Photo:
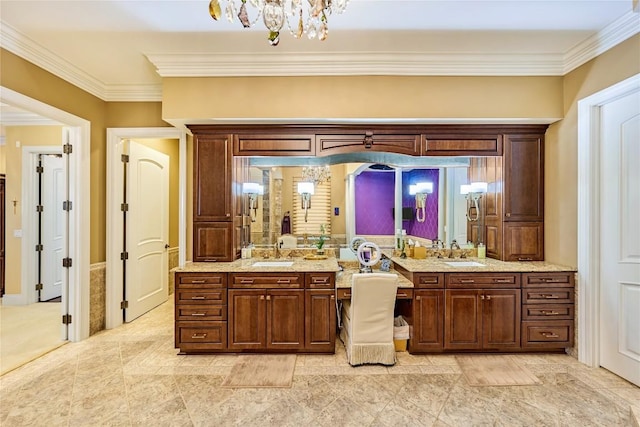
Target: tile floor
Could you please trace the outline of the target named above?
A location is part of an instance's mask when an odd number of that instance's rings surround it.
[[[603,369],[590,369],[567,355],[521,355],[513,356],[542,380],[542,384],[533,386],[473,387],[467,385],[454,356],[414,356],[399,352],[399,361],[394,367],[368,366],[353,368],[347,364],[343,347],[338,343],[336,355],[298,355],[293,387],[285,389],[224,389],[220,384],[233,365],[236,355],[178,356],[173,346],[173,305],[170,301],[132,323],[110,331],[104,331],[80,343],[69,343],[26,365],[0,377],[0,425],[5,426],[228,426],[475,426],[635,426],[630,409],[640,412],[640,389]]]

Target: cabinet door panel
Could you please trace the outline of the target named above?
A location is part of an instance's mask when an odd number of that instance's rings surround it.
[[[533,261],[544,260],[544,225],[540,222],[527,223],[523,222],[505,222],[504,227],[504,261]]]
[[[447,290],[445,293],[446,300],[445,307],[445,349],[478,349],[482,347],[481,301],[480,296],[481,291],[475,290]]]
[[[413,319],[414,323],[413,336],[411,337],[410,350],[413,353],[425,351],[442,351],[444,343],[444,291],[440,290],[416,290],[413,305]]]
[[[233,223],[229,222],[194,222],[193,227],[194,240],[193,257],[193,262],[206,261],[232,261],[235,259],[232,252],[232,241]]]
[[[304,301],[304,290],[268,290],[266,295],[267,297],[267,347],[272,349],[276,348],[283,349],[302,349],[304,346],[304,328],[305,324]]]
[[[221,221],[230,220],[232,213],[232,162],[230,142],[230,135],[196,135],[194,143],[194,221]]]
[[[229,345],[229,349],[263,349],[265,345],[266,326],[264,321],[266,310],[265,290],[235,290],[233,289],[228,291],[228,312],[229,332],[228,337]]]
[[[544,221],[544,164],[543,137],[539,135],[507,135],[505,144],[504,169],[505,178],[504,213],[506,221]]]
[[[258,133],[256,134],[239,134],[235,136],[234,143],[234,155],[241,156],[313,156],[315,153],[315,134],[296,134]]]
[[[314,352],[328,352],[333,353],[335,349],[336,325],[336,315],[335,294],[333,290],[307,290],[305,294],[305,349]]]
[[[506,349],[516,349],[520,347],[521,296],[519,290],[512,290],[498,291],[493,290],[489,291],[484,291],[481,297],[483,304],[483,348]]]

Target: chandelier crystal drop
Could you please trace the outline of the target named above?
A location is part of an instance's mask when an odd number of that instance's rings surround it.
[[[330,166],[311,166],[303,167],[302,172],[302,180],[306,182],[313,182],[315,186],[331,180],[330,179],[331,177]]]
[[[244,28],[254,27],[262,17],[264,24],[268,31],[268,39],[271,45],[276,46],[279,41],[280,32],[285,22],[290,33],[296,38],[301,38],[305,33],[309,39],[318,39],[322,41],[328,37],[328,17],[332,14],[340,14],[345,11],[349,0],[211,0],[209,6],[209,13],[214,20],[220,19],[222,15],[221,3],[225,3],[224,12],[225,17],[232,23],[236,17]]]

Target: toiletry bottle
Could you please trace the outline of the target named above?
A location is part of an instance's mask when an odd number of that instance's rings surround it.
[[[486,258],[486,247],[483,243],[479,243],[477,249],[477,254],[478,258],[482,259]]]

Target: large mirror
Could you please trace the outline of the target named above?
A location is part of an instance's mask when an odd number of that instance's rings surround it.
[[[454,239],[461,244],[467,242],[467,203],[464,195],[460,194],[460,185],[468,183],[469,158],[416,157],[388,154],[369,153],[350,159],[346,156],[318,158],[258,157],[250,159],[250,181],[262,185],[263,190],[252,210],[251,239],[255,245],[273,245],[281,235],[293,234],[297,246],[312,246],[323,231],[330,245],[343,246],[355,236],[363,236],[385,247],[392,247],[397,229],[405,230],[408,237],[427,245],[438,239],[448,244]],[[314,182],[314,189],[306,207],[304,197],[297,192],[299,182]],[[430,191],[416,186],[429,183]]]

